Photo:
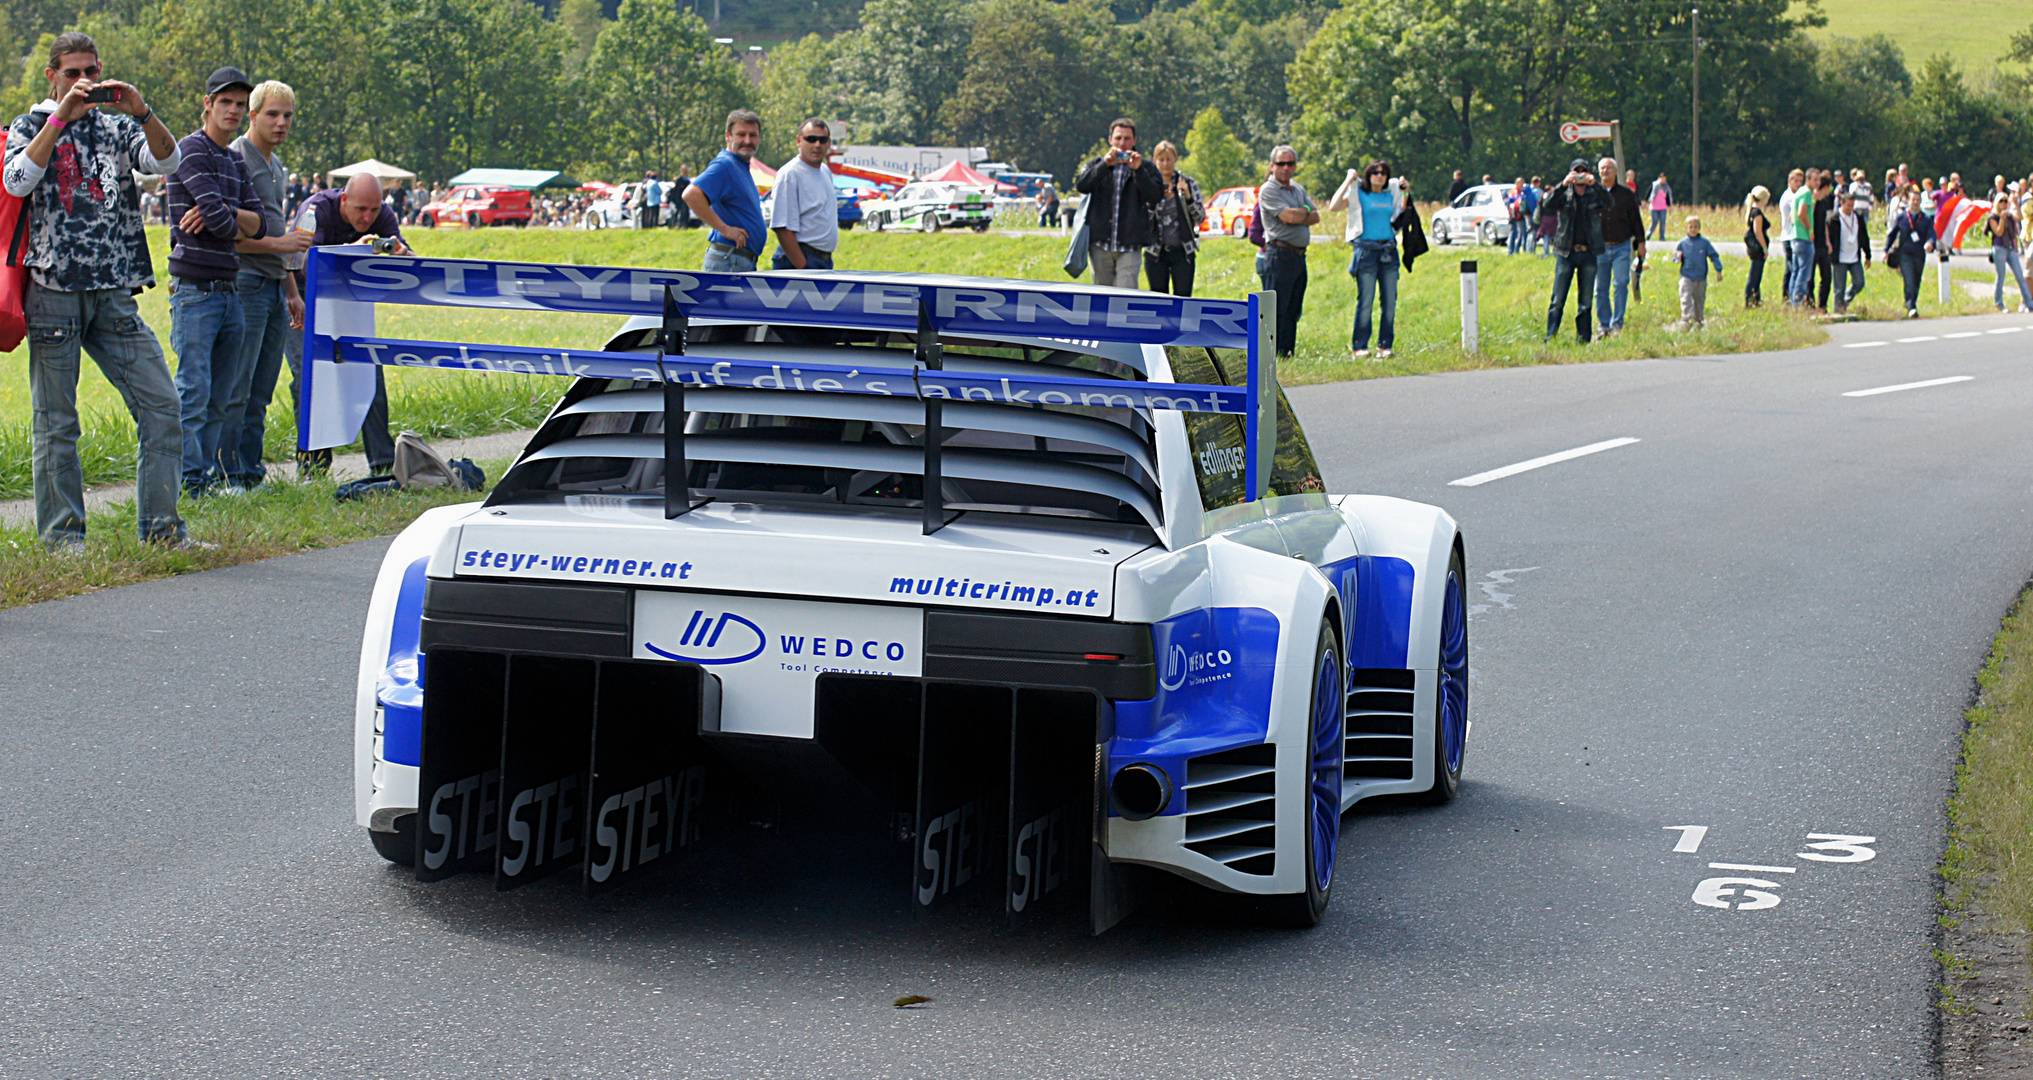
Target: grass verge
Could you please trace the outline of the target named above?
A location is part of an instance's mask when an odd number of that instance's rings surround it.
[[[1948,920],[1972,901],[2004,925],[2020,932],[2033,932],[2033,589],[2022,595],[2004,622],[1979,677],[1978,701],[1969,709],[1954,793],[1949,802],[1950,835],[1940,874],[1950,893]]]
[[[160,578],[234,565],[396,533],[428,508],[482,498],[477,493],[440,490],[390,493],[347,502],[336,501],[332,481],[271,482],[245,496],[187,500],[179,505],[193,537],[219,545],[214,551],[179,551],[138,540],[133,502],[117,504],[89,515],[87,548],[78,555],[57,555],[46,552],[31,528],[0,528],[0,609]],[[497,477],[510,463],[505,459],[481,463],[490,477]]]

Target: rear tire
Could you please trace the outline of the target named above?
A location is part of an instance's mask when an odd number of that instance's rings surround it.
[[[1496,241],[1494,224],[1485,223],[1478,227],[1477,237],[1479,245],[1493,245]]]
[[[1238,216],[1231,224],[1229,230],[1230,234],[1237,239],[1243,239],[1247,238],[1248,227],[1246,219]]]
[[[1467,615],[1465,601],[1465,572],[1462,554],[1457,547],[1450,559],[1442,600],[1443,607],[1436,667],[1434,783],[1427,796],[1434,803],[1446,803],[1459,795],[1465,761],[1465,745],[1468,723]]]
[[[377,853],[387,861],[405,867],[413,867],[415,858],[417,814],[409,813],[394,819],[395,832],[370,831],[370,837]]]
[[[423,214],[420,219],[420,223],[426,228],[435,228],[437,223],[434,215],[430,214]]]
[[[1267,897],[1266,913],[1274,924],[1297,928],[1312,927],[1318,923],[1330,903],[1342,810],[1345,710],[1342,656],[1330,623],[1323,619],[1316,648],[1307,747],[1303,872],[1306,886],[1300,892]]]
[[[920,218],[921,231],[935,234],[941,231],[942,223],[935,214],[927,213]]]
[[[483,226],[482,220],[480,214],[476,211],[468,212],[467,219],[468,228],[477,229]]]
[[[868,228],[873,232],[880,233],[884,231],[885,225],[885,220],[881,214],[870,215],[867,221]]]
[[[1432,243],[1437,246],[1447,245],[1450,241],[1449,233],[1444,224],[1436,221],[1432,230]]]

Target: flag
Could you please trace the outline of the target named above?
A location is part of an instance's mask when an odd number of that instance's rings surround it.
[[[1970,198],[1960,193],[1952,192],[1943,199],[1935,216],[1938,246],[1951,250],[1960,249],[1967,232],[1993,209],[1991,203]]]

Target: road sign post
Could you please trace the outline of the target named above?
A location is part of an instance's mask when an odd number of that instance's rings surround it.
[[[1462,345],[1464,352],[1473,353],[1479,351],[1479,309],[1477,264],[1475,260],[1464,260],[1459,263],[1460,270]]]

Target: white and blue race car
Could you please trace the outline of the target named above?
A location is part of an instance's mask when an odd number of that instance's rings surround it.
[[[428,511],[392,543],[376,583],[363,640],[355,732],[357,818],[381,853],[427,879],[479,871],[505,889],[563,870],[597,893],[665,863],[714,829],[715,792],[752,787],[870,817],[907,846],[917,906],[996,891],[1012,918],[1084,891],[1096,933],[1126,913],[1132,878],[1153,867],[1221,892],[1253,895],[1281,921],[1310,926],[1329,904],[1342,814],[1359,799],[1385,794],[1455,795],[1468,731],[1463,542],[1442,509],[1391,498],[1327,493],[1301,428],[1277,389],[1261,294],[1239,302],[1013,280],[820,272],[746,275],[420,259],[325,247],[311,253],[311,312],[300,446],[350,439],[376,364],[572,375],[561,402],[485,502]],[[586,352],[377,338],[373,306],[391,302],[633,315],[603,347]]]

